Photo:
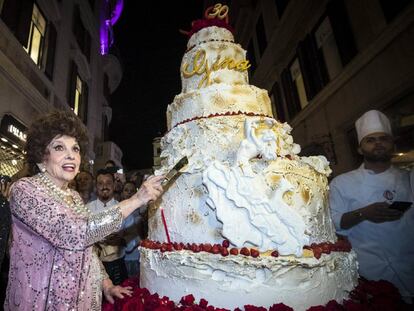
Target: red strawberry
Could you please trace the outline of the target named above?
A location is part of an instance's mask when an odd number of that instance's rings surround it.
[[[236,248],[231,248],[230,253],[232,255],[238,255],[239,253],[238,249]]]
[[[211,252],[212,246],[210,243],[205,243],[203,244],[202,245],[202,250],[206,252]]]
[[[187,305],[192,305],[194,303],[195,299],[193,295],[191,294],[186,296],[185,296],[181,298],[181,304],[185,305],[189,306]]]
[[[248,248],[244,247],[240,250],[240,254],[247,256],[250,256],[250,252]]]
[[[200,248],[197,244],[193,243],[191,246],[191,250],[196,253],[200,252]]]
[[[200,307],[205,309],[208,305],[208,301],[203,298],[201,299],[200,300],[199,305]]]
[[[225,257],[229,255],[228,249],[223,247],[221,250],[221,255]]]
[[[257,258],[260,254],[258,250],[251,248],[250,251],[251,256],[255,258]]]
[[[215,254],[219,254],[220,253],[220,249],[218,245],[215,244],[212,248],[211,251],[211,253]]]
[[[331,253],[331,246],[327,243],[322,243],[320,247],[321,247],[322,251],[322,253],[329,254]]]
[[[311,250],[313,250],[314,256],[316,259],[320,259],[320,258],[322,254],[322,248],[320,247],[315,247]]]
[[[271,256],[276,257],[280,256],[279,255],[278,251],[276,250],[274,250],[271,254]]]
[[[182,250],[183,248],[183,247],[182,243],[174,243],[174,249],[178,251]]]
[[[167,251],[171,251],[169,252],[173,251],[173,245],[170,243],[169,243],[165,246],[167,247]]]
[[[229,240],[223,240],[222,245],[223,247],[227,248],[231,245],[230,244]]]

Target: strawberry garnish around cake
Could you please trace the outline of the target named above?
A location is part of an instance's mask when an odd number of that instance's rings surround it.
[[[181,243],[175,242],[173,243],[154,241],[146,239],[141,241],[140,246],[147,249],[158,250],[163,253],[168,252],[180,251],[184,250],[196,253],[204,252],[225,257],[230,255],[235,256],[241,255],[254,258],[261,257],[274,257],[276,258],[281,256],[277,250],[269,250],[265,252],[261,252],[255,248],[251,248],[243,247],[240,249],[233,247],[229,249],[231,243],[227,240],[223,240],[221,244],[199,243],[201,244],[193,243]],[[329,242],[315,243],[303,246],[303,257],[313,257],[319,260],[323,254],[331,254],[331,252],[350,252],[352,248],[348,240],[339,240],[334,243]]]

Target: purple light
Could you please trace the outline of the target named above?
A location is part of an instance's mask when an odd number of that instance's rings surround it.
[[[112,13],[111,14],[111,24],[113,27],[118,20],[123,10],[123,6],[124,6],[123,0],[118,0],[115,5],[115,7]]]
[[[113,26],[118,20],[123,10],[123,0],[104,0],[103,6],[101,12],[100,38],[100,49],[101,55],[105,55],[109,52],[109,48],[110,48],[114,41],[113,32]]]

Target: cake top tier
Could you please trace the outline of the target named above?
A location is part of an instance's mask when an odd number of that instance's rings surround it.
[[[219,3],[206,9],[203,19],[192,21],[192,27],[190,31],[182,31],[186,34],[190,38],[186,48],[190,49],[196,45],[204,42],[213,41],[226,41],[233,42],[234,40],[232,33],[233,31],[232,27],[228,23],[228,6]]]

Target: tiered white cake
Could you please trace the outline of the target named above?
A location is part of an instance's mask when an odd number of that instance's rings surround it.
[[[162,156],[165,160],[159,174],[169,171],[183,156],[187,156],[189,163],[182,173],[149,210],[149,240],[167,242],[166,232],[161,215],[161,208],[164,212],[166,225],[173,246],[162,249],[159,243],[152,247],[141,246],[141,286],[177,301],[184,295],[193,294],[197,299],[204,298],[212,305],[231,309],[249,304],[268,307],[275,303],[281,302],[298,310],[305,310],[310,306],[324,304],[333,299],[341,302],[357,284],[357,265],[354,252],[337,243],[327,204],[327,176],[331,173],[325,157],[298,157],[300,147],[293,143],[288,124],[279,122],[272,118],[271,104],[266,91],[248,84],[247,62],[243,48],[234,42],[232,33],[224,27],[208,26],[191,35],[181,68],[182,91],[168,108],[167,115],[169,132],[162,139]]]

